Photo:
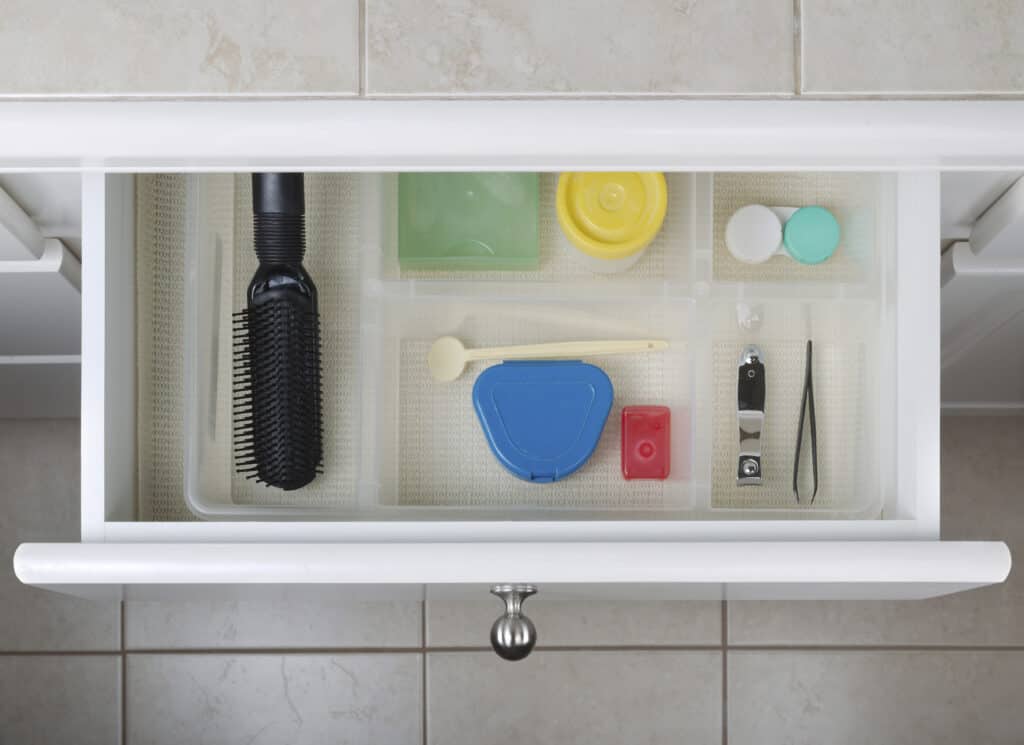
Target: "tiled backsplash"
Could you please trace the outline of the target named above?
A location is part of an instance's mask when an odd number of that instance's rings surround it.
[[[660,95],[665,96],[917,96],[1021,95],[1024,91],[1024,5],[1017,0],[891,0],[640,0],[598,3],[591,0],[447,0],[441,4],[411,0],[305,0],[293,3],[253,0],[116,1],[16,0],[6,3],[0,25],[0,95],[199,96],[249,95],[372,96]]]
[[[0,93],[11,95],[49,95],[312,94],[353,95],[359,91],[359,40],[358,5],[352,0],[304,0],[300,3],[234,0],[183,0],[179,2],[96,0],[69,3],[62,0],[13,0],[4,4],[0,35]]]
[[[373,95],[651,94],[792,94],[794,82],[793,7],[791,0],[733,0],[729,2],[640,0],[624,3],[595,3],[590,0],[530,0],[515,3],[462,0],[446,3],[446,13],[438,13],[435,4],[409,0],[369,0],[366,5],[366,92]]]

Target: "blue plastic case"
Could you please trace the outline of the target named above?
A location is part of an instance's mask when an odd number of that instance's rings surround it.
[[[514,475],[526,481],[545,483],[557,481],[575,472],[588,460],[598,443],[613,402],[613,387],[607,375],[598,367],[577,361],[514,361],[492,366],[479,375],[473,389],[473,403],[491,450],[502,465]]]

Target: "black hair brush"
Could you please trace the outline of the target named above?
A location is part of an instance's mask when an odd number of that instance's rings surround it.
[[[302,173],[278,174],[257,173],[252,175],[255,251],[260,263],[247,289],[247,309],[234,315],[234,445],[237,472],[283,490],[294,490],[309,484],[322,469],[321,363],[317,288],[302,264],[305,251],[304,183]]]

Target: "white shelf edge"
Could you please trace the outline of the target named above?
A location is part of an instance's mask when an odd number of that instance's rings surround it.
[[[635,170],[850,170],[872,171],[1024,169],[1024,101],[984,101],[566,100],[377,100],[0,101],[0,170],[139,172],[143,171],[362,170]]]

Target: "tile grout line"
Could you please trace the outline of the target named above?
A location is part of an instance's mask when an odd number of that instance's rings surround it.
[[[138,648],[130,650],[22,650],[0,651],[0,657],[127,657],[131,655],[180,656],[223,655],[318,655],[468,653],[494,652],[490,646],[407,646],[398,647],[224,647]],[[732,643],[727,647],[733,652],[977,652],[1024,653],[1024,644],[996,645],[972,644],[876,644],[867,645],[847,644],[758,644]],[[725,644],[694,644],[690,645],[652,644],[648,645],[552,645],[535,647],[538,652],[707,652],[724,649]]]
[[[402,647],[198,647],[164,648],[137,648],[130,651],[135,655],[226,655],[293,654],[300,655],[325,654],[405,654],[494,652],[490,646],[406,646]],[[561,652],[600,652],[699,651],[713,651],[721,648],[721,644],[665,645],[557,645],[537,646],[536,651]],[[98,654],[83,652],[82,654]]]
[[[803,40],[802,21],[802,0],[793,0],[793,43],[794,65],[794,88],[796,97],[803,95],[803,61],[802,44]]]
[[[801,100],[852,102],[879,101],[913,102],[928,101],[962,102],[969,101],[1024,101],[1024,91],[1001,90],[997,91],[845,91],[839,92],[813,91],[796,95],[792,92],[777,93],[695,92],[587,92],[571,93],[559,92],[464,93],[458,94],[412,93],[367,93],[361,97],[357,92],[346,93],[328,92],[281,92],[234,94],[229,95],[193,93],[183,94],[14,94],[0,93],[0,103],[151,102],[241,102],[358,101],[660,101],[698,102],[719,101],[784,101]]]
[[[5,657],[80,657],[84,656],[105,657],[118,657],[122,655],[121,651],[108,649],[104,650],[54,650],[42,650],[32,651],[22,650],[0,651],[0,658]]]
[[[427,709],[428,705],[427,654],[427,605],[426,590],[425,587],[421,603],[421,638],[420,643],[422,648],[421,661],[421,686],[422,690],[421,697],[421,731],[422,745],[428,745],[428,716]]]
[[[130,655],[176,656],[198,656],[235,655],[246,656],[269,655],[388,655],[421,654],[426,650],[421,646],[389,647],[276,647],[272,646],[260,647],[224,647],[141,648],[136,648],[130,651]]]
[[[121,735],[120,741],[122,745],[127,745],[127,661],[125,631],[125,618],[126,612],[124,599],[120,603],[120,677],[121,709],[120,713]]]
[[[1008,652],[1015,653],[1024,652],[1024,645],[966,645],[944,644],[895,644],[891,645],[877,644],[872,645],[840,644],[800,645],[740,644],[731,646],[732,652],[840,652],[844,653],[857,652],[863,653],[886,652]]]
[[[727,600],[721,600],[721,633],[722,655],[722,719],[721,723],[722,733],[722,745],[728,745],[728,631],[728,609]]]
[[[468,653],[494,652],[490,646],[445,646],[365,647],[222,647],[138,648],[130,650],[22,650],[0,651],[0,657],[79,657],[83,656],[116,657],[135,655],[181,656],[210,655],[318,655]],[[1024,644],[996,645],[972,644],[876,644],[867,645],[847,644],[733,644],[727,646],[733,652],[989,652],[1024,653]],[[706,652],[724,649],[725,644],[693,644],[689,645],[651,644],[647,645],[559,645],[537,646],[537,652]]]

